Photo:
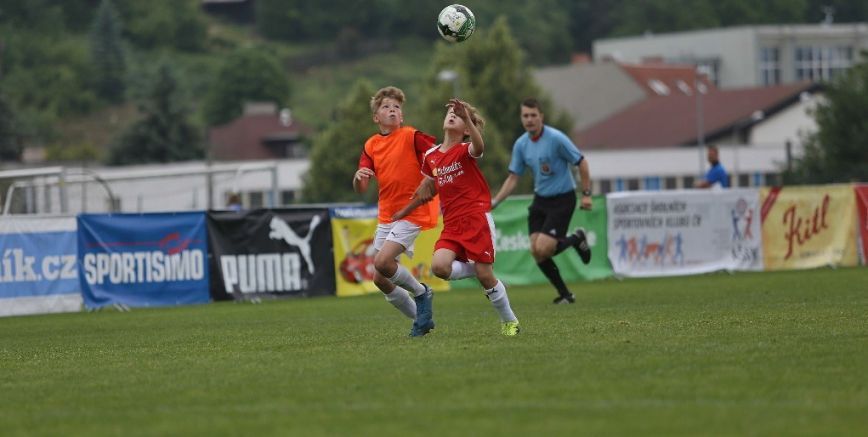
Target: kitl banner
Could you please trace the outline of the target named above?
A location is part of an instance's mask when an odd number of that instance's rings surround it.
[[[854,188],[856,194],[858,219],[857,224],[859,226],[859,230],[858,234],[860,243],[860,251],[863,265],[868,264],[868,185],[857,185]]]
[[[373,246],[373,239],[378,225],[376,205],[366,207],[337,207],[331,209],[334,256],[333,264],[336,274],[337,296],[352,296],[380,292],[373,282],[375,250]],[[414,253],[412,259],[405,254],[400,257],[400,263],[408,269],[416,278],[436,291],[444,291],[450,288],[449,282],[436,277],[430,272],[434,246],[442,229],[442,219],[436,228],[421,232],[414,244]]]
[[[247,300],[252,298],[331,295],[335,293],[334,269],[332,263],[331,232],[327,208],[310,207],[262,209],[238,212],[228,211],[209,211],[207,215],[209,239],[212,253],[212,270],[211,295],[216,300],[230,299]]]
[[[802,187],[775,187],[762,189],[762,227],[766,270],[814,268],[824,266],[852,266],[857,264],[856,204],[853,186],[840,184]]]
[[[209,276],[205,216],[204,212],[184,212],[179,213],[119,214],[82,214],[78,216],[78,253],[80,265],[80,281],[85,305],[90,309],[115,304],[140,307],[209,303]]]
[[[80,311],[82,302],[81,289],[79,284],[76,252],[76,221],[74,217],[40,218],[2,217],[0,221],[0,316]]]
[[[761,270],[763,257],[760,230],[758,191],[753,189],[733,189],[729,190],[691,190],[628,192],[612,193],[607,196],[609,249],[608,255],[617,276],[644,277],[695,274],[720,270]]]
[[[495,224],[495,259],[494,268],[496,276],[507,285],[523,285],[544,284],[549,283],[537,266],[530,252],[530,242],[528,230],[528,208],[532,201],[532,196],[511,196],[500,203],[492,213]],[[592,210],[588,211],[577,208],[572,217],[568,233],[579,227],[584,228],[592,251],[592,258],[588,265],[583,264],[574,249],[568,249],[554,258],[565,282],[600,279],[612,276],[612,270],[606,257],[607,240],[606,229],[606,214],[605,198],[601,196],[593,196]],[[479,283],[474,279],[453,282],[455,288],[480,288]]]

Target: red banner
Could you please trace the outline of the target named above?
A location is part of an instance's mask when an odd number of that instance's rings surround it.
[[[868,264],[868,185],[859,185],[855,187],[855,191],[857,200],[857,208],[859,232],[861,243],[861,252],[863,264]]]

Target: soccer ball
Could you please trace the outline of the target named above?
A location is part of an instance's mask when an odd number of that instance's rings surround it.
[[[472,34],[475,28],[476,22],[475,18],[471,10],[465,6],[458,4],[453,4],[446,7],[439,13],[437,23],[437,28],[441,36],[446,40],[453,43],[467,40]]]

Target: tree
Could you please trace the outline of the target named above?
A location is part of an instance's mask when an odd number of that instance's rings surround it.
[[[187,120],[192,112],[185,103],[185,97],[178,86],[178,82],[173,71],[167,63],[161,63],[157,67],[152,81],[144,91],[143,96],[138,103],[138,108],[144,117],[133,124],[119,136],[110,149],[109,164],[120,165],[153,162],[170,162],[203,158],[200,130]]]
[[[357,168],[359,155],[366,140],[377,128],[373,122],[369,102],[376,89],[368,82],[360,79],[355,85],[345,100],[337,107],[334,122],[314,140],[310,155],[311,166],[304,178],[304,185],[302,196],[304,202],[333,202],[356,201],[376,202],[377,185],[372,184],[364,196],[354,193],[352,186],[352,178]]]
[[[844,75],[827,87],[826,102],[818,106],[816,113],[818,131],[807,138],[804,155],[795,161],[794,167],[789,171],[784,173],[784,180],[789,183],[820,183],[868,181],[868,118],[864,115],[868,113],[868,61],[854,66]],[[868,58],[868,53],[862,52],[863,59]]]
[[[205,101],[205,115],[207,122],[211,125],[223,124],[241,115],[244,103],[250,101],[264,101],[276,103],[278,107],[283,106],[289,97],[290,91],[290,84],[285,71],[275,57],[266,51],[257,49],[243,49],[230,54],[217,73],[216,81],[211,87]]]
[[[474,44],[438,44],[432,64],[433,68],[425,78],[421,94],[422,108],[419,112],[420,117],[419,128],[442,138],[442,121],[445,114],[444,105],[454,92],[453,84],[442,80],[442,71],[455,71],[459,97],[477,107],[486,121],[483,134],[486,141],[485,158],[480,161],[480,167],[490,185],[495,191],[505,176],[511,154],[511,147],[516,137],[523,132],[519,119],[519,105],[523,99],[532,96],[539,97],[547,111],[547,122],[552,123],[566,132],[571,130],[568,117],[558,115],[533,79],[529,69],[523,60],[523,53],[516,40],[512,36],[505,17],[499,17],[489,30],[481,30],[479,35],[474,35]],[[530,181],[526,183],[519,187],[521,191],[527,191]]]
[[[197,52],[205,49],[207,37],[207,28],[198,4],[202,2],[187,0],[152,0],[147,2],[126,0],[120,0],[123,16],[128,18],[129,23],[126,34],[132,43],[144,49],[171,48],[189,52]]]
[[[15,112],[5,97],[0,93],[0,161],[16,161],[20,160],[23,147],[21,143],[21,139],[16,126],[16,119]]]
[[[125,59],[121,36],[121,24],[118,14],[110,0],[102,0],[90,32],[90,52],[93,65],[93,74],[92,78],[97,95],[111,103],[118,103],[124,100],[125,88],[125,82],[124,78],[126,67]]]

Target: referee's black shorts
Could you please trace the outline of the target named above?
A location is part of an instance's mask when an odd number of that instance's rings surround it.
[[[577,197],[575,191],[570,191],[550,197],[535,195],[532,202],[529,207],[528,226],[529,235],[538,232],[544,233],[555,238],[565,238],[574,211],[577,203]]]

